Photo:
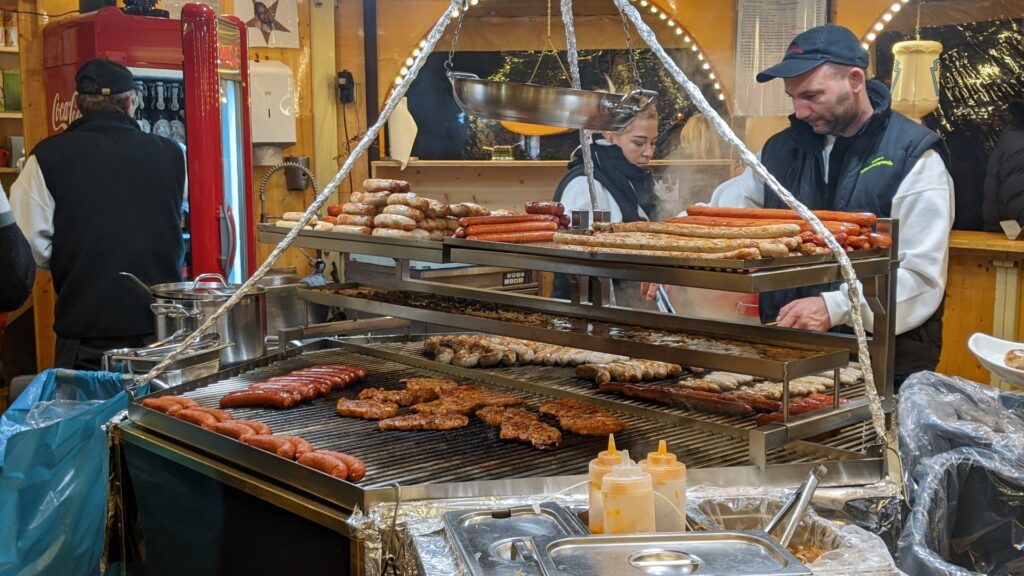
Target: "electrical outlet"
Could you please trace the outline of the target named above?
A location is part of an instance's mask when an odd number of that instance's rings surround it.
[[[353,103],[355,100],[355,85],[352,73],[346,69],[338,73],[337,81],[338,85],[338,98],[343,103]]]

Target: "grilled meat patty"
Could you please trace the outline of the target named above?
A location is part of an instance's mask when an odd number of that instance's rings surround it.
[[[475,415],[489,425],[498,426],[506,421],[515,420],[525,420],[531,422],[536,421],[540,418],[538,414],[522,408],[509,408],[498,406],[487,406],[476,411]]]
[[[501,439],[518,441],[531,444],[534,448],[545,449],[557,446],[561,441],[561,434],[559,430],[547,424],[523,418],[513,418],[502,422],[500,432]]]
[[[390,402],[382,402],[370,399],[351,399],[341,398],[337,404],[337,411],[341,416],[359,418],[370,420],[379,420],[392,417],[398,413],[399,407],[397,404]]]
[[[382,420],[378,423],[379,430],[400,430],[404,431],[423,430],[450,430],[468,426],[469,420],[464,414],[412,414],[389,418]]]
[[[388,390],[377,388],[368,388],[361,391],[359,395],[359,399],[371,399],[379,402],[394,403],[403,407],[430,401],[437,399],[437,392],[433,389],[428,388],[396,390]]]

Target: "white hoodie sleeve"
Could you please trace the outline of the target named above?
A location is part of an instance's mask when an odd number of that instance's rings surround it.
[[[764,184],[748,165],[741,174],[719,185],[714,192],[709,204],[718,207],[729,207],[762,208],[764,204]],[[760,151],[757,156],[760,162]]]
[[[925,152],[901,183],[893,199],[891,217],[899,220],[898,250],[901,261],[896,280],[897,297],[896,334],[902,334],[923,324],[937,309],[943,297],[946,283],[950,231],[954,218],[954,187],[952,179],[941,157],[933,149]],[[851,322],[851,304],[844,285],[840,291],[822,293],[833,326]],[[866,330],[873,331],[873,323],[869,308],[862,297],[862,309]]]
[[[55,205],[54,200],[46,185],[45,180],[35,156],[29,156],[21,173],[13,184],[11,190],[11,206],[16,222],[29,243],[37,266],[42,269],[49,269],[54,227],[53,218]]]

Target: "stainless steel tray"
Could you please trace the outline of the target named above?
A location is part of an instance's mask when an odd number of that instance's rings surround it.
[[[442,242],[409,240],[363,235],[337,233],[335,232],[304,230],[294,239],[293,246],[348,253],[360,254],[436,263],[447,263]],[[279,243],[290,230],[267,224],[259,224],[259,242],[274,244]]]
[[[628,356],[741,373],[779,380],[817,374],[849,365],[849,354],[847,350],[788,343],[783,332],[775,342],[754,342],[715,337],[709,334],[661,331],[573,316],[546,314],[547,326],[522,324],[506,320],[469,315],[468,311],[473,302],[466,300],[461,313],[445,312],[429,305],[430,295],[423,293],[408,293],[427,302],[421,305],[385,302],[362,297],[338,294],[333,290],[352,289],[368,289],[384,294],[396,294],[391,290],[356,284],[342,284],[298,291],[299,297],[308,301],[383,316],[391,316],[445,326]],[[637,341],[641,334],[646,335],[647,342]],[[547,313],[527,311],[542,316]]]
[[[486,264],[511,267],[516,266],[561,273],[644,281],[750,293],[843,280],[838,264],[832,255],[815,255],[741,260],[729,259],[690,259],[655,256],[642,256],[601,252],[589,252],[566,249],[554,243],[522,244],[491,242],[446,237],[444,242],[448,261],[472,264]],[[859,277],[884,274],[890,265],[888,248],[849,252],[849,256]]]
[[[556,539],[534,539],[540,561],[545,564],[546,572],[553,576],[626,576],[632,574],[648,574],[654,576],[669,576],[695,574],[702,576],[803,576],[813,573],[772,538],[763,532],[736,532],[724,531],[662,534],[610,535]]]
[[[499,574],[520,574],[525,576],[531,572],[531,565],[523,561],[516,552],[515,541],[526,537],[545,537],[558,538],[572,536],[585,536],[588,532],[576,516],[557,504],[543,503],[536,508],[525,506],[500,510],[479,510],[448,512],[442,517],[450,540],[459,553],[464,567],[472,576],[481,576]]]

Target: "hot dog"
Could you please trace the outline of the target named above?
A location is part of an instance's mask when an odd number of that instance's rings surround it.
[[[249,390],[259,391],[274,390],[280,390],[297,393],[301,396],[301,400],[306,401],[312,400],[320,396],[320,391],[313,383],[305,384],[294,382],[265,382],[255,384],[249,387]]]
[[[341,460],[332,455],[319,451],[314,451],[302,455],[298,457],[298,463],[315,469],[319,471],[346,481],[348,475],[348,468]]]
[[[233,419],[230,413],[225,411],[213,408],[206,408],[197,406],[188,409],[197,411],[204,412],[213,416],[219,422],[223,422],[228,421]]]
[[[366,192],[389,192],[394,193],[403,192],[407,192],[411,189],[410,185],[407,181],[391,179],[380,179],[370,178],[363,181],[363,187]]]
[[[430,209],[430,204],[427,199],[418,197],[415,193],[404,193],[402,194],[393,194],[388,197],[387,202],[388,206],[395,205],[403,205],[423,211]]]
[[[219,422],[216,417],[208,413],[193,409],[182,409],[173,413],[173,417],[207,428]]]
[[[334,371],[325,371],[307,370],[305,371],[296,371],[284,376],[272,378],[272,381],[279,379],[298,379],[301,381],[313,381],[322,388],[325,383],[328,387],[328,391],[335,388],[347,386],[351,382],[357,380],[356,376],[350,372]]]
[[[372,228],[368,226],[344,225],[337,225],[332,227],[331,231],[338,233],[356,235],[372,235]]]
[[[327,395],[339,385],[346,383],[345,380],[332,376],[331,377],[317,378],[316,375],[296,374],[290,374],[285,376],[269,378],[267,384],[276,384],[295,385],[301,387],[312,387],[314,392],[318,395]]]
[[[814,232],[809,222],[797,219],[764,219],[693,216],[670,218],[666,223],[679,223],[695,225],[745,228],[769,225],[798,225],[802,232]],[[855,224],[842,222],[823,220],[822,224],[834,235],[840,233],[857,234],[861,228]]]
[[[371,204],[363,203],[347,203],[342,206],[342,213],[344,214],[364,216],[373,216],[377,214],[377,208]]]
[[[350,196],[350,202],[363,203],[372,205],[378,208],[381,208],[387,205],[387,199],[391,193],[386,191],[382,192],[361,192],[355,191]]]
[[[416,221],[402,215],[386,214],[382,214],[374,217],[374,225],[376,229],[387,228],[396,230],[411,231],[416,229],[417,225]]]
[[[558,226],[557,222],[545,221],[540,221],[536,222],[527,222],[504,224],[478,225],[469,227],[465,230],[466,236],[471,236],[483,234],[514,232],[539,231],[552,231],[557,230]]]
[[[342,210],[342,204],[331,204],[326,207],[328,215],[333,216],[337,216],[343,213]]]
[[[787,209],[743,208],[718,207],[699,205],[689,206],[686,211],[688,215],[700,216],[752,218],[787,219],[799,219],[795,212]],[[860,226],[870,227],[876,222],[877,218],[875,214],[863,212],[848,212],[821,210],[813,210],[814,215],[823,220],[854,223]]]
[[[235,421],[229,421],[227,422],[219,422],[209,427],[209,429],[217,433],[239,440],[249,436],[254,436],[258,434],[254,429],[247,425],[239,423]]]
[[[397,204],[387,206],[383,210],[383,214],[390,214],[403,216],[418,222],[423,221],[426,217],[423,211],[406,205]]]
[[[300,456],[314,451],[313,446],[306,440],[300,437],[288,435],[278,435],[277,437],[285,439],[291,442],[295,447],[295,455]]]
[[[251,420],[238,419],[240,420],[233,420],[234,423],[242,424],[251,428],[259,435],[267,435],[272,434],[271,427],[263,423]]]
[[[252,446],[275,454],[279,456],[290,460],[294,460],[296,447],[292,442],[285,438],[273,435],[255,435],[251,436],[247,436],[241,440]]]
[[[554,222],[558,222],[558,217],[553,215],[547,215],[535,214],[533,215],[495,216],[481,216],[460,218],[458,221],[459,226],[466,228],[471,226],[482,225],[504,224],[526,222],[549,221]]]
[[[468,240],[473,240],[497,242],[518,243],[545,242],[550,242],[556,231],[528,231],[526,232],[513,232],[484,234],[467,236]]]
[[[280,409],[290,408],[298,403],[301,398],[300,394],[281,390],[243,390],[230,393],[220,399],[220,408],[247,407],[268,407]]]
[[[553,202],[545,201],[543,202],[537,201],[526,202],[525,209],[526,213],[531,214],[549,214],[559,216],[563,215],[565,212],[565,206],[558,202]]]
[[[321,450],[320,452],[334,457],[342,461],[348,467],[348,480],[353,481],[358,481],[364,478],[366,473],[365,464],[359,459],[351,455],[339,452]]]

